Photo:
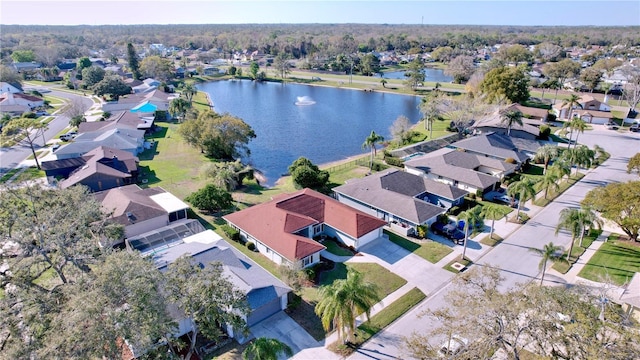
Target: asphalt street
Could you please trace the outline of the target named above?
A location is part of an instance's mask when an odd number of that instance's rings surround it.
[[[597,144],[611,154],[611,158],[598,168],[590,171],[583,179],[535,215],[531,220],[508,236],[502,243],[475,260],[477,266],[496,266],[501,268],[501,274],[504,278],[504,289],[536,279],[539,275],[538,265],[540,260],[539,255],[528,250],[531,248],[541,248],[550,241],[557,245],[568,246],[571,240],[570,236],[565,232],[560,232],[557,237],[554,233],[560,211],[567,207],[578,207],[580,202],[588,191],[611,182],[624,182],[630,180],[637,180],[637,175],[626,174],[626,165],[630,157],[640,151],[640,134],[632,133],[621,133],[606,129],[601,125],[594,125],[594,130],[588,131],[580,135],[580,142],[592,147]],[[352,359],[405,359],[409,357],[402,350],[403,339],[413,333],[427,334],[438,325],[430,322],[419,315],[426,310],[434,310],[447,306],[446,295],[454,285],[448,284],[412,310],[374,337],[349,358]],[[432,345],[437,345],[437,338]]]
[[[8,148],[4,147],[0,148],[0,175],[16,167],[32,153],[29,145],[24,142],[23,142]],[[45,143],[41,137],[38,137],[35,142],[38,148],[42,146],[51,139],[69,124],[70,118],[63,113],[58,113],[48,125],[48,127],[44,134]],[[90,108],[93,102],[90,98],[63,91],[55,90],[51,87],[51,92],[46,93],[56,97],[68,99],[80,99],[85,107],[85,110]]]

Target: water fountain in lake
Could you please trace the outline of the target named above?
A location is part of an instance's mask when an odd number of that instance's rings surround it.
[[[295,105],[301,106],[312,105],[316,103],[311,97],[307,96],[301,96],[297,97],[297,102],[296,100]]]

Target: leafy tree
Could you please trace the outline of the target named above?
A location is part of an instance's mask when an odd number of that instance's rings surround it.
[[[404,341],[409,357],[427,359],[438,358],[437,349],[429,345],[434,336],[450,336],[452,330],[464,337],[472,340],[453,359],[490,359],[499,348],[512,359],[524,358],[524,349],[546,357],[568,359],[610,359],[620,360],[634,357],[633,353],[638,353],[638,335],[629,327],[623,325],[627,318],[619,308],[610,307],[606,309],[609,322],[598,321],[599,299],[593,292],[581,286],[566,287],[521,285],[502,290],[506,287],[497,269],[491,265],[468,270],[453,280],[453,290],[447,294],[445,300],[448,307],[425,311],[421,320],[438,324],[433,331],[426,333],[414,333]],[[558,313],[569,317],[574,321],[564,322],[558,318]]]
[[[127,46],[127,53],[128,65],[135,79],[141,79],[142,75],[140,70],[140,66],[139,57],[132,43],[128,43]]]
[[[543,73],[549,78],[557,81],[554,88],[556,91],[554,101],[555,104],[557,97],[557,93],[559,89],[561,89],[566,80],[574,77],[579,74],[581,69],[580,64],[570,59],[564,59],[560,61],[555,63],[548,63],[543,66]]]
[[[505,111],[501,112],[501,121],[502,123],[507,125],[507,135],[510,136],[510,131],[514,124],[521,125],[522,127],[523,123],[522,119],[523,115],[520,111],[514,110],[507,110],[509,111]]]
[[[323,190],[329,179],[329,173],[325,170],[320,170],[317,165],[313,164],[308,158],[300,157],[289,166],[288,170],[297,188],[310,188],[316,190]]]
[[[515,45],[501,46],[496,55],[497,58],[507,63],[515,63],[515,64],[523,62],[530,63],[532,60],[533,55],[527,48],[522,45],[518,44],[513,44]]]
[[[40,170],[40,164],[35,149],[37,145],[36,141],[40,135],[41,137],[47,129],[46,124],[34,119],[24,118],[17,118],[8,122],[6,126],[4,127],[3,132],[12,133],[20,137],[28,144],[31,150],[38,170]]]
[[[233,199],[230,193],[224,189],[208,183],[206,186],[191,194],[186,197],[185,200],[190,203],[198,209],[207,211],[211,213],[221,210],[231,208],[233,205]]]
[[[0,81],[2,82],[22,84],[22,77],[16,72],[14,68],[7,66],[4,65],[0,65]]]
[[[536,45],[534,52],[534,55],[541,58],[545,63],[551,61],[557,61],[559,57],[561,57],[563,53],[562,47],[556,44],[549,42],[546,42]]]
[[[437,61],[444,62],[449,62],[454,56],[455,52],[453,48],[449,46],[445,46],[443,47],[438,47],[431,52],[431,58]]]
[[[290,66],[288,61],[289,57],[286,53],[282,52],[281,51],[274,59],[273,65],[276,70],[281,78],[284,79],[290,71]]]
[[[405,115],[400,115],[394,122],[389,129],[395,141],[399,143],[400,145],[405,144],[409,142],[413,136],[412,125],[409,119]]]
[[[580,80],[589,88],[591,93],[597,87],[601,80],[603,75],[601,71],[590,67],[592,68],[586,68],[581,72],[580,76]]]
[[[137,349],[147,349],[153,347],[159,341],[165,340],[166,334],[172,333],[176,327],[168,311],[168,303],[162,293],[164,278],[150,257],[142,257],[138,252],[116,251],[107,256],[103,262],[92,271],[91,276],[82,277],[79,283],[68,291],[70,298],[55,316],[47,335],[47,346],[43,350],[45,357],[54,358],[62,356],[66,358],[107,358],[114,359],[122,356],[123,339]]]
[[[634,172],[638,174],[640,177],[640,153],[636,153],[635,155],[631,157],[628,164],[627,165],[627,173],[631,173]]]
[[[162,58],[158,56],[146,56],[140,63],[140,70],[144,76],[148,78],[152,78],[156,79],[160,81],[166,81],[172,78],[175,71],[173,63],[168,59]]]
[[[468,80],[475,71],[476,69],[474,62],[474,58],[470,56],[466,55],[461,55],[454,58],[448,65],[444,72],[447,75],[453,77],[455,83],[459,84]]]
[[[374,156],[376,155],[376,144],[384,141],[384,137],[372,131],[370,135],[367,137],[362,145],[363,150],[364,149],[369,148],[370,150],[370,170],[372,169]]]
[[[490,219],[491,221],[490,234],[490,238],[493,238],[494,229],[495,221],[500,219],[505,216],[504,210],[497,205],[493,204],[487,204],[482,207],[480,216],[485,219]]]
[[[188,100],[181,98],[174,98],[169,104],[168,110],[171,115],[181,120],[191,106],[191,104]]]
[[[508,194],[514,198],[518,198],[519,202],[518,203],[516,218],[520,220],[520,213],[523,203],[535,196],[536,192],[535,193],[534,182],[530,178],[526,177],[522,177],[521,180],[514,182],[510,184],[507,190]]]
[[[184,313],[191,323],[192,333],[188,347],[188,352],[184,358],[190,359],[195,350],[196,338],[200,333],[210,339],[219,339],[222,335],[219,328],[219,324],[226,324],[234,329],[234,332],[246,333],[246,323],[243,317],[249,313],[249,306],[246,299],[246,294],[235,287],[224,273],[222,263],[198,264],[187,255],[181,257],[170,265],[166,274],[167,282],[166,290],[169,295],[169,299]]]
[[[374,304],[380,301],[375,284],[364,281],[362,274],[348,267],[347,278],[334,281],[332,284],[320,287],[319,291],[320,299],[316,305],[315,312],[320,318],[324,329],[328,331],[332,328],[336,329],[339,339],[345,342],[353,340],[353,334],[356,329],[356,317],[363,313],[369,318],[370,311]]]
[[[512,103],[519,103],[528,100],[529,96],[529,91],[528,76],[525,67],[520,66],[516,67],[498,67],[493,69],[486,73],[483,81],[480,86],[480,90],[486,97],[487,101],[501,103],[506,100]]]
[[[468,210],[461,212],[458,216],[459,220],[464,220],[465,223],[464,230],[465,235],[463,251],[462,255],[462,259],[465,259],[470,227],[472,229],[476,228],[480,225],[484,225],[484,219],[482,210],[482,206],[478,205]]]
[[[260,337],[252,341],[245,349],[242,354],[244,360],[278,360],[278,355],[282,354],[288,357],[293,356],[293,352],[289,346],[282,342],[276,339]]]
[[[462,136],[473,120],[486,115],[490,109],[485,102],[478,97],[472,97],[468,95],[458,96],[453,96],[442,94],[437,95],[431,99],[436,103],[436,108],[444,118],[451,120],[456,131]]]
[[[228,191],[233,191],[241,184],[245,178],[252,179],[253,177],[254,170],[251,166],[243,164],[239,159],[234,162],[224,162],[208,163],[203,166],[201,172],[205,178],[211,179],[214,185],[227,190]]]
[[[632,239],[637,241],[640,230],[640,181],[632,181],[624,183],[610,183],[603,187],[598,187],[588,192],[581,204],[600,213],[603,218],[614,222]]]
[[[104,79],[105,74],[105,70],[98,66],[90,66],[82,70],[82,76],[84,84],[90,87],[98,83]]]
[[[89,58],[87,57],[82,57],[78,60],[77,67],[80,72],[81,72],[86,68],[88,68],[92,66],[92,64]]]
[[[535,161],[542,161],[544,165],[543,175],[547,172],[549,163],[555,159],[559,156],[559,150],[557,146],[549,144],[545,144],[537,149],[534,158]]]
[[[372,76],[380,71],[380,60],[374,54],[370,53],[363,56],[360,60],[360,68],[363,75],[368,76]]]
[[[70,119],[69,124],[70,126],[74,127],[78,127],[82,122],[86,122],[86,118],[84,116],[78,115],[80,116],[75,116]]]
[[[243,155],[249,155],[250,151],[247,146],[250,140],[256,137],[255,133],[251,127],[239,118],[226,114],[221,115],[209,110],[199,113],[196,119],[189,119],[179,126],[178,131],[185,141],[191,145],[199,148],[207,156],[219,159],[233,159]]]
[[[640,69],[630,66],[625,66],[621,70],[628,80],[627,81],[623,88],[623,94],[624,98],[633,111],[636,111],[637,106],[640,101]]]
[[[419,56],[416,56],[412,62],[410,62],[405,73],[406,80],[405,81],[405,85],[409,87],[414,90],[418,87],[418,85],[424,82],[425,80],[424,68],[425,68],[424,64]]]
[[[385,80],[384,78],[380,80],[381,85],[382,83],[383,88],[386,88],[386,84],[388,83],[386,79]]]
[[[35,55],[33,51],[31,50],[16,50],[11,53],[11,59],[15,62],[31,62],[35,61]]]
[[[553,242],[549,242],[548,244],[544,245],[543,249],[530,248],[529,250],[538,254],[541,255],[542,258],[539,264],[539,268],[542,272],[540,285],[543,285],[544,278],[548,261],[556,262],[557,261],[566,261],[565,258],[566,257],[563,253],[564,249],[563,247],[554,245]]]
[[[249,70],[251,75],[254,80],[257,80],[259,70],[259,66],[257,62],[253,61],[254,62],[251,62]]]
[[[616,58],[612,57],[608,58],[603,58],[598,60],[593,64],[592,68],[603,71],[610,75],[613,74],[614,70],[624,64],[623,63],[622,61]]]
[[[113,99],[116,100],[121,96],[129,94],[132,92],[132,88],[128,85],[124,83],[120,77],[116,75],[107,75],[103,80],[94,85],[93,90],[95,94],[99,96],[108,95]]]

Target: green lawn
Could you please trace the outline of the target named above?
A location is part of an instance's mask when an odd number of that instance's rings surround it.
[[[481,244],[493,247],[494,246],[500,243],[503,239],[498,235],[494,233],[492,237],[490,237],[490,235],[485,236],[480,242]]]
[[[20,171],[20,168],[15,168],[6,172],[0,179],[0,183],[5,183],[19,171]]]
[[[330,345],[330,349],[345,357],[354,352],[356,348],[364,343],[387,326],[410,310],[427,296],[417,288],[414,288],[373,316],[367,321],[363,323],[358,327],[356,341],[350,346],[337,343]]]
[[[595,229],[589,232],[584,238],[581,247],[579,243],[579,239],[577,239],[572,250],[571,255],[571,262],[558,262],[554,263],[552,267],[556,270],[564,274],[570,270],[572,266],[578,259],[586,250],[598,237],[603,231]],[[567,254],[569,249],[567,248],[564,254]]]
[[[626,241],[616,240],[611,240],[603,244],[583,268],[578,275],[583,278],[595,281],[603,281],[608,275],[616,285],[623,285],[629,281],[636,272],[640,272],[640,247],[635,244],[632,244]]]
[[[338,256],[353,256],[353,252],[348,249],[346,249],[338,244],[337,242],[332,239],[327,239],[322,242],[322,243],[325,247],[326,245],[326,250],[331,253]]]
[[[390,231],[384,230],[384,232],[389,238],[389,240],[398,245],[432,263],[436,263],[454,250],[444,245],[434,241],[427,241],[423,243],[418,243]]]

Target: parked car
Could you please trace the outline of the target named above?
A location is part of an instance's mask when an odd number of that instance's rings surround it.
[[[35,113],[38,116],[46,116],[50,114],[46,111],[44,110],[40,110]]]
[[[64,141],[69,141],[73,139],[77,136],[77,132],[75,131],[70,131],[60,136],[60,139]]]
[[[460,245],[464,243],[465,234],[457,228],[455,224],[450,223],[444,224],[438,221],[432,224],[431,228],[434,233],[441,235],[455,243]]]
[[[634,123],[634,125],[633,123],[629,129],[632,132],[640,132],[640,124],[638,123]]]
[[[53,144],[51,148],[54,153],[58,148],[60,148],[61,145],[58,143],[54,144]]]
[[[518,200],[508,195],[501,195],[493,198],[493,202],[504,204],[512,207],[515,208],[518,206]]]
[[[439,357],[449,357],[457,355],[468,343],[468,339],[467,339],[455,334],[452,334],[450,340],[446,341],[439,347],[438,354]]]
[[[612,130],[617,130],[619,129],[619,125],[618,125],[614,123],[607,123],[606,126],[607,129]]]

